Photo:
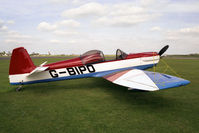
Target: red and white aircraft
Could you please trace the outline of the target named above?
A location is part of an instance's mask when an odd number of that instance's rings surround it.
[[[92,77],[101,77],[116,84],[128,87],[130,89],[135,89],[149,91],[153,91],[175,87],[185,85],[190,83],[190,81],[180,78],[172,76],[165,74],[161,74],[156,72],[144,71],[142,70],[150,68],[156,65],[159,61],[162,54],[167,50],[169,46],[168,45],[161,49],[159,53],[155,52],[148,52],[132,54],[127,54],[119,49],[116,52],[116,59],[106,61],[102,52],[98,50],[92,50],[87,52],[83,54],[79,57],[54,63],[47,64],[45,62],[39,66],[35,66],[28,53],[23,47],[16,48],[13,50],[10,62],[9,75],[10,85],[23,85],[37,83],[55,81],[72,79]]]

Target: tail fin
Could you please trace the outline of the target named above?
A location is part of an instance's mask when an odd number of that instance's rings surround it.
[[[10,60],[9,75],[20,74],[29,73],[36,68],[36,67],[32,61],[28,53],[24,47],[18,47],[20,48],[15,48],[12,53],[11,59]]]

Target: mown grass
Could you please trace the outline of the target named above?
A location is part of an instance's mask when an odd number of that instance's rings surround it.
[[[64,133],[72,132],[99,133],[106,132],[115,133],[119,132],[130,133],[134,132],[143,133],[179,133],[197,133],[199,130],[199,121],[198,117],[199,111],[199,84],[198,86],[199,74],[199,60],[171,59],[164,59],[176,72],[184,78],[190,80],[191,84],[187,86],[178,88],[173,88],[165,90],[153,92],[129,91],[125,88],[111,83],[101,78],[95,78],[71,80],[55,82],[36,84],[24,86],[22,91],[18,92],[15,91],[16,86],[10,86],[8,80],[8,74],[9,60],[3,59],[5,60],[0,60],[0,133],[20,133],[24,132],[31,133],[53,133],[57,132]],[[59,58],[48,59],[42,58],[33,60],[38,65],[47,60],[50,62],[64,60]],[[160,63],[156,69],[161,72],[165,69],[163,63]],[[172,74],[171,70],[166,73]]]

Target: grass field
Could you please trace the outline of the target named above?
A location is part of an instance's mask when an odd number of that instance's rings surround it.
[[[22,91],[18,92],[15,91],[16,86],[9,85],[8,78],[9,59],[2,59],[0,62],[0,133],[57,133],[55,132],[66,133],[76,132],[85,133],[99,133],[106,132],[115,133],[119,132],[128,133],[181,133],[198,133],[199,131],[199,78],[199,59],[164,59],[172,68],[184,78],[189,80],[192,82],[187,86],[178,88],[174,88],[153,92],[129,91],[124,87],[118,86],[100,78],[95,78],[71,80],[47,83],[36,84],[24,86]],[[64,60],[59,58],[48,59],[43,58],[39,59],[34,59],[35,64],[40,64],[45,61],[53,62],[59,60]],[[157,68],[160,72],[165,70],[161,62]]]

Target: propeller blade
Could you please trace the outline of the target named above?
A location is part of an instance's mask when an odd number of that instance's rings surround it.
[[[158,54],[161,56],[162,54],[163,56],[163,52],[164,54],[169,47],[169,45],[164,46],[161,50],[160,50]]]

